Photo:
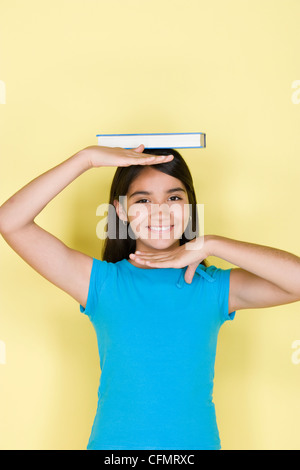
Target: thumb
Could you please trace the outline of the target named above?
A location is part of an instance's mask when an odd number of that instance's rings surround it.
[[[198,265],[198,263],[194,263],[190,265],[189,264],[186,270],[184,278],[186,283],[191,284],[196,270]]]
[[[144,148],[144,146],[145,145],[141,144],[136,148],[134,150],[139,152],[143,152]]]

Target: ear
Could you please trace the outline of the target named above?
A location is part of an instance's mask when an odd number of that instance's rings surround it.
[[[117,214],[120,219],[124,221],[128,221],[127,215],[124,209],[120,203],[116,200],[114,200],[113,204],[114,204],[116,211]]]

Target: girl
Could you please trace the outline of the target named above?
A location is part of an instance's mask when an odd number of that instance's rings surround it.
[[[173,149],[147,150],[141,145],[131,150],[93,146],[83,149],[62,163],[33,180],[15,194],[0,207],[0,228],[3,238],[28,264],[52,283],[70,295],[79,303],[80,311],[88,315],[96,331],[100,358],[101,375],[98,394],[98,406],[87,449],[221,449],[212,396],[213,392],[214,368],[218,332],[225,321],[232,320],[239,309],[260,308],[300,301],[300,259],[295,255],[276,249],[212,235],[188,236],[197,226],[196,198],[191,175],[183,157]],[[34,219],[51,200],[76,178],[89,169],[103,166],[118,166],[111,187],[108,216],[108,236],[105,241],[102,261],[72,249],[37,225]],[[207,264],[205,260],[209,255],[219,257],[239,267],[225,270]],[[119,201],[125,196],[125,203]]]

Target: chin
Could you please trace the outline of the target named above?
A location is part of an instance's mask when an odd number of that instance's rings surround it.
[[[166,250],[171,248],[175,248],[175,247],[180,245],[180,241],[178,240],[158,240],[140,239],[140,242],[146,247],[150,250]],[[142,248],[141,251],[143,251]]]
[[[168,238],[166,234],[160,237],[155,234],[150,233],[143,230],[141,234],[136,234],[137,237],[136,242],[139,240],[139,242],[150,250],[166,250],[170,248],[175,248],[176,246],[180,246],[180,240],[182,236],[182,231],[177,233],[173,231],[172,236]],[[140,251],[143,251],[142,247]]]

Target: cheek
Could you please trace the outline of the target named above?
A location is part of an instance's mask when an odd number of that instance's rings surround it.
[[[140,205],[134,204],[134,205],[130,206],[128,212],[128,217],[133,230],[141,225],[145,225],[147,223],[148,217],[148,211],[147,207],[141,204]]]
[[[186,203],[182,203],[184,204],[179,204],[172,206],[173,217],[175,224],[182,227],[182,228],[186,228],[189,222],[190,208],[190,204]]]

